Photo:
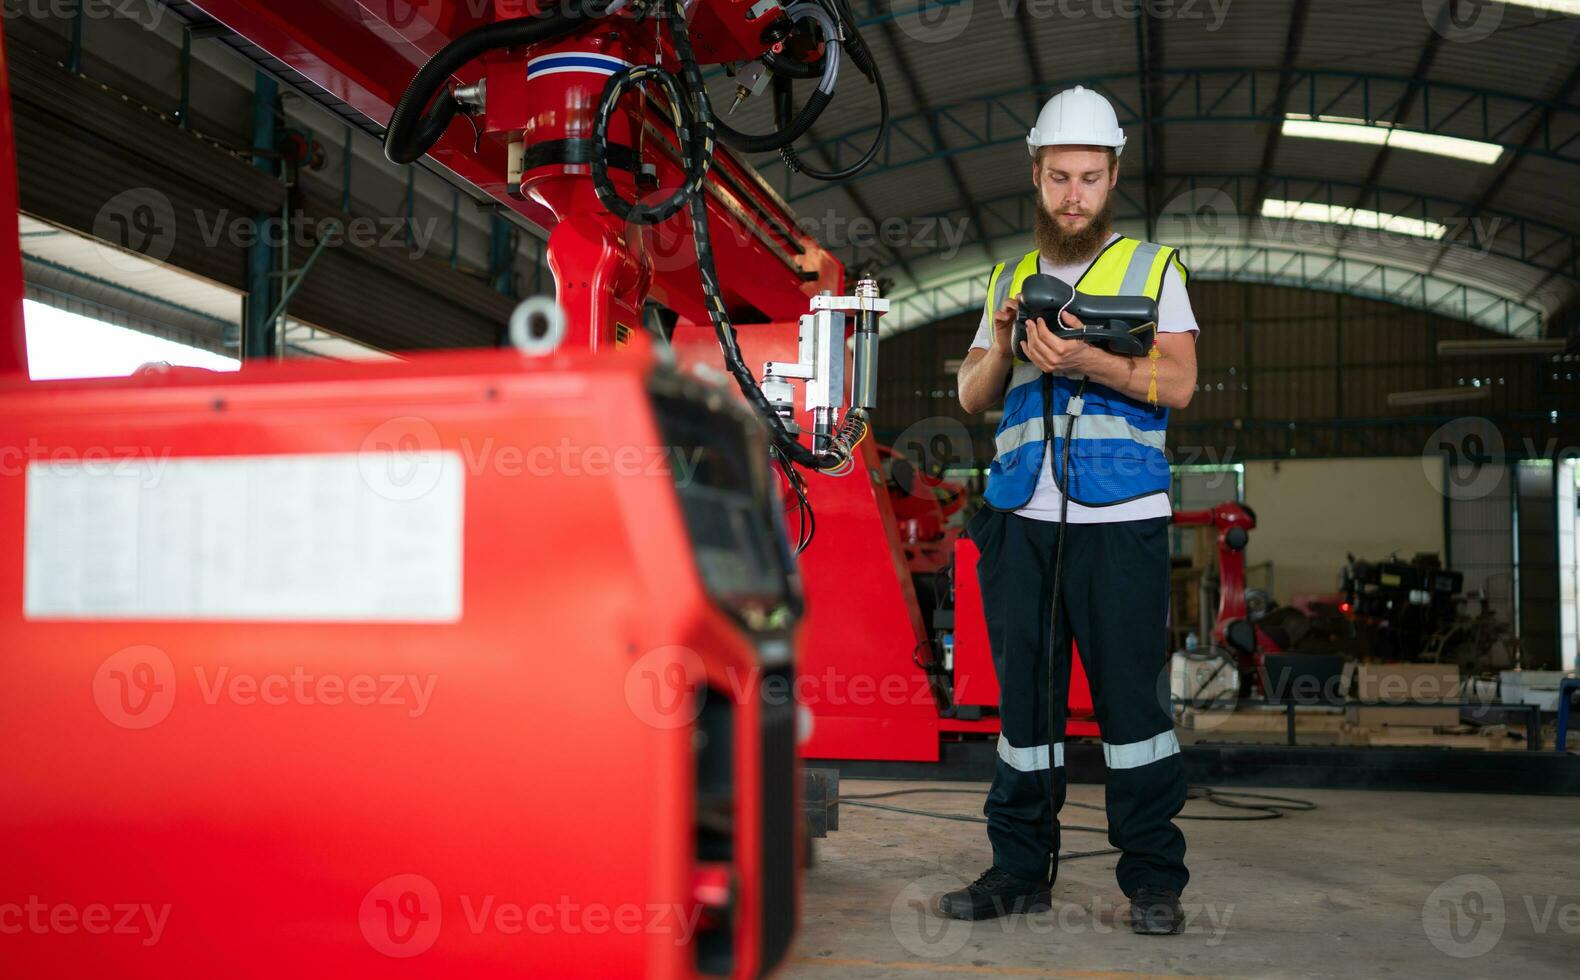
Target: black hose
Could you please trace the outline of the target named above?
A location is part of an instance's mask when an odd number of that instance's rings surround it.
[[[1180,814],[1174,819],[1183,820],[1243,822],[1282,818],[1286,812],[1304,812],[1318,809],[1314,802],[1302,799],[1232,790],[1221,790],[1204,786],[1187,786],[1187,800],[1201,800],[1228,808],[1256,811],[1255,816],[1215,816],[1203,814]],[[836,802],[852,805],[874,807],[919,815],[974,822],[987,823],[987,819],[878,805],[867,801],[911,794],[958,794],[981,796],[981,789],[942,787],[916,787],[873,793],[847,795],[842,793]],[[1105,805],[1067,800],[1065,806],[1106,812]],[[1074,830],[1107,833],[1106,829],[1061,824],[1061,830]]]
[[[859,29],[857,18],[846,0],[825,0],[824,5],[829,11],[837,23],[842,23],[845,29],[843,44],[845,52],[849,54],[859,70],[873,83],[877,83],[878,70],[874,59]]]
[[[721,139],[728,145],[741,152],[756,153],[779,150],[789,145],[806,133],[832,101],[844,46],[841,36],[839,13],[824,3],[792,4],[789,9],[795,15],[804,5],[808,10],[807,17],[822,26],[825,34],[825,49],[821,61],[823,68],[819,85],[798,113],[787,123],[775,112],[777,129],[766,134],[747,134],[734,129],[721,120],[716,120],[715,125]],[[801,71],[797,68],[787,77],[798,77]]]
[[[887,90],[882,75],[856,24],[856,19],[844,0],[833,0],[831,11],[847,30],[843,48],[856,66],[876,88],[879,102],[879,122],[872,142],[864,154],[852,164],[840,169],[826,171],[808,166],[800,159],[793,146],[787,145],[780,148],[781,159],[790,171],[816,180],[827,181],[845,180],[857,174],[873,161],[883,145],[891,119]],[[780,118],[781,102],[775,101],[776,121]]]
[[[820,78],[824,72],[824,61],[821,57],[814,62],[802,62],[769,50],[760,58],[775,76],[804,80]]]
[[[879,101],[879,123],[872,142],[864,154],[853,163],[843,168],[827,171],[807,166],[800,158],[792,146],[787,145],[780,148],[781,159],[792,173],[800,174],[812,179],[827,181],[845,180],[857,174],[872,162],[882,148],[891,118],[887,90],[880,72],[875,74],[874,79]]]
[[[721,120],[715,120],[715,126],[722,140],[728,145],[741,152],[758,153],[779,150],[789,145],[806,133],[831,102],[834,95],[819,89],[814,91],[793,121],[771,133],[763,134],[747,134],[734,129]]]
[[[492,50],[537,44],[564,36],[595,15],[578,5],[567,5],[552,16],[518,18],[484,25],[457,38],[434,55],[419,71],[407,88],[391,117],[385,137],[385,156],[396,164],[409,164],[419,159],[437,143],[462,107],[450,92],[442,91],[454,73],[476,58]]]

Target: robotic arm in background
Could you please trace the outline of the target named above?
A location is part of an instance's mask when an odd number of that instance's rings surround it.
[[[460,0],[200,0],[196,5],[367,116],[387,123],[386,154],[398,164],[428,156],[550,232],[547,252],[568,326],[565,342],[598,350],[618,348],[641,325],[644,302],[653,298],[693,323],[712,323],[731,375],[770,428],[781,460],[823,470],[842,467],[864,434],[875,396],[877,320],[887,308],[872,283],[845,297],[842,265],[797,226],[789,207],[729,147],[752,153],[778,151],[792,170],[821,180],[847,177],[874,156],[888,119],[882,79],[845,0],[571,0],[495,0],[484,14]],[[819,173],[801,163],[792,146],[831,101],[845,64],[853,64],[877,87],[882,118],[870,152],[845,170]],[[722,63],[738,80],[736,103],[771,86],[776,130],[765,134],[739,133],[714,117],[700,66]],[[735,341],[735,326],[801,319],[799,361],[764,365],[765,385],[745,366]],[[815,436],[810,447],[801,443],[794,419],[790,380],[803,381]],[[844,341],[851,330],[857,336],[850,407],[844,414]],[[792,106],[794,79],[816,80],[816,89],[798,111]]]
[[[1246,572],[1245,549],[1249,540],[1249,531],[1256,527],[1256,516],[1250,508],[1236,502],[1226,502],[1207,510],[1175,511],[1172,519],[1176,526],[1209,526],[1215,529],[1218,553],[1219,603],[1213,624],[1211,645],[1232,652],[1238,660],[1242,678],[1254,676],[1259,652],[1277,649],[1277,645],[1250,621],[1246,595]]]

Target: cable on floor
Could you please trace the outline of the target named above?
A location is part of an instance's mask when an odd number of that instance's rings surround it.
[[[1219,816],[1203,814],[1180,814],[1175,818],[1181,820],[1224,821],[1256,821],[1282,818],[1286,812],[1303,812],[1317,809],[1315,802],[1296,798],[1242,791],[1222,790],[1204,786],[1188,786],[1186,800],[1204,800],[1215,805],[1228,808],[1254,811],[1256,815],[1234,816]],[[905,795],[927,793],[983,795],[983,790],[946,787],[919,787],[864,794],[841,795],[837,802],[851,805],[939,819],[986,824],[987,818],[902,807],[869,801]],[[1107,834],[1106,828],[1061,824],[1061,830]],[[1060,859],[1118,853],[1118,848],[1064,855]],[[1066,806],[1095,810],[1106,810],[1102,805],[1067,800]]]
[[[869,797],[882,797],[900,795],[911,792],[973,792],[964,790],[953,789],[919,790],[903,790],[874,794],[863,794],[859,796],[841,796],[837,802],[852,806],[864,807],[926,817],[982,824],[989,823],[986,818],[967,815],[951,814],[902,807],[865,801]],[[1059,857],[1060,862],[1092,857],[1107,856],[1122,853],[1119,848],[1104,848],[1088,851],[1062,852]],[[1106,834],[1105,828],[1060,824],[1060,830]]]

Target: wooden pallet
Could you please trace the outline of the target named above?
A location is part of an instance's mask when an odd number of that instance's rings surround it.
[[[1258,707],[1231,711],[1220,709],[1185,709],[1181,712],[1178,724],[1180,728],[1207,734],[1224,734],[1283,733],[1287,731],[1288,719],[1285,709],[1266,709]],[[1337,733],[1346,722],[1341,710],[1312,711],[1296,709],[1295,716],[1297,734]]]
[[[1391,747],[1429,747],[1463,749],[1486,751],[1509,751],[1523,748],[1523,741],[1509,737],[1506,725],[1488,726],[1478,730],[1463,726],[1437,729],[1412,726],[1388,726],[1381,728],[1367,728],[1347,723],[1340,729],[1340,744],[1352,746]]]

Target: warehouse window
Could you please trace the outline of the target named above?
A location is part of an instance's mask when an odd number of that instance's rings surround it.
[[[218,371],[239,370],[240,362],[234,358],[126,328],[29,300],[24,305],[30,377],[34,380],[128,376],[145,364],[162,361],[173,365],[197,367]]]

